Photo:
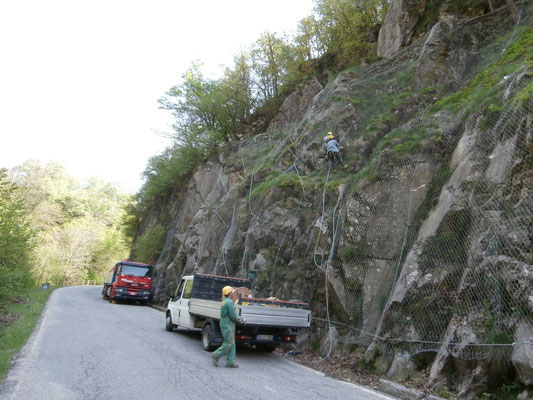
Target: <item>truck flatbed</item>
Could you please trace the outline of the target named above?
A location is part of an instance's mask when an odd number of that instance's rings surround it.
[[[263,351],[272,351],[278,344],[296,342],[298,331],[310,327],[311,319],[311,312],[309,304],[297,300],[287,301],[271,298],[265,299],[252,297],[251,280],[245,279],[204,274],[197,274],[183,277],[174,295],[170,298],[166,314],[166,330],[171,331],[178,326],[191,330],[202,329],[202,344],[205,350],[210,351],[222,343],[222,337],[219,326],[223,287],[230,286],[237,289],[235,293],[240,293],[241,297],[236,301],[236,310],[238,315],[246,320],[246,324],[237,324],[235,339],[237,343],[250,344]],[[244,298],[238,288],[246,288]]]

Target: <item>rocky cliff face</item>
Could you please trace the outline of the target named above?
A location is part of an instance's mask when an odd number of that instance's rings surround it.
[[[204,164],[165,204],[155,204],[144,218],[139,234],[158,223],[169,229],[164,249],[156,265],[155,299],[163,302],[183,274],[198,272],[245,277],[255,271],[254,290],[258,295],[310,300],[316,320],[308,340],[320,339],[328,327],[321,321],[330,315],[341,341],[368,347],[367,358],[389,375],[399,377],[419,368],[431,368],[432,384],[449,386],[467,399],[498,383],[510,382],[516,377],[526,385],[532,385],[533,280],[533,120],[530,70],[527,63],[513,64],[507,75],[498,74],[498,63],[529,30],[510,27],[504,10],[485,19],[443,18],[421,39],[395,57],[361,71],[342,73],[324,87],[312,80],[287,98],[279,114],[265,132],[232,144]],[[335,173],[324,159],[322,138],[332,130],[341,143],[348,168]],[[403,44],[414,24],[409,14],[394,23],[403,33],[389,33],[393,39],[380,38],[384,55]],[[403,0],[392,3],[390,14],[410,3]],[[480,71],[489,71],[495,65],[492,85]]]

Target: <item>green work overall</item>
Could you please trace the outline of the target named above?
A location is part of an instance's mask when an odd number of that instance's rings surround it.
[[[226,354],[227,356],[226,366],[230,366],[234,364],[236,351],[235,340],[235,324],[243,322],[237,315],[233,301],[229,298],[225,298],[221,305],[220,318],[220,327],[224,340],[223,344],[213,353],[213,358],[218,360]]]

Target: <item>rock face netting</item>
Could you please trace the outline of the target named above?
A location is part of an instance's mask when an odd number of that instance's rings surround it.
[[[324,358],[340,343],[367,346],[366,355],[379,353],[391,356],[437,353],[435,365],[450,356],[460,360],[511,359],[524,382],[530,373],[533,348],[533,135],[531,41],[531,6],[521,6],[522,23],[517,25],[502,11],[464,21],[452,16],[441,19],[423,39],[376,65],[342,72],[323,85],[314,80],[291,94],[267,129],[226,147],[195,171],[186,187],[181,187],[161,210],[154,206],[143,222],[145,227],[165,223],[169,232],[156,267],[155,300],[164,302],[166,293],[176,289],[180,276],[196,272],[245,277],[254,272],[254,294],[311,301],[313,317],[308,343],[321,343]],[[347,168],[334,170],[324,158],[323,137],[332,130],[341,145]]]
[[[483,77],[527,30],[531,18],[525,15],[523,24],[513,28],[510,18],[497,19],[489,34],[479,34],[487,20],[444,21],[440,35],[403,50],[397,56],[366,70],[343,73],[321,93],[302,121],[272,125],[268,132],[241,142],[225,165],[243,168],[242,189],[251,218],[261,218],[259,211],[267,202],[271,187],[292,191],[299,199],[289,213],[304,221],[310,212],[320,215],[305,233],[311,244],[306,246],[305,264],[319,275],[326,302],[314,319],[314,329],[323,335],[335,328],[337,342],[367,345],[378,344],[393,352],[408,346],[410,354],[437,350],[464,360],[484,359],[496,353],[509,356],[521,346],[532,346],[533,316],[533,180],[531,71],[525,67],[513,70],[489,85]],[[291,257],[299,247],[294,241],[294,226],[285,224],[289,216],[281,210],[275,222],[282,232],[268,250],[268,282],[297,279]],[[332,126],[340,139],[348,170],[334,173],[326,160],[317,160],[323,136]],[[227,233],[215,271],[220,274],[234,273],[225,256],[232,234]],[[255,255],[247,234],[239,259],[242,267],[248,268]],[[438,53],[422,55],[440,47],[458,49],[447,53],[447,62],[429,61]],[[225,223],[230,233],[237,217]],[[258,271],[259,286],[264,271]]]

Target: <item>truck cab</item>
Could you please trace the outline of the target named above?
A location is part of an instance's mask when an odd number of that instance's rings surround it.
[[[173,296],[169,299],[168,308],[170,316],[169,316],[174,325],[178,325],[184,328],[191,329],[202,328],[202,326],[196,326],[196,320],[189,313],[189,303],[192,296],[193,282],[193,276],[184,276],[177,288]]]
[[[114,267],[104,276],[104,286],[102,292],[103,298],[111,302],[119,300],[134,300],[147,303],[151,296],[151,290],[153,269],[153,265],[149,264],[135,262],[127,260],[123,260],[116,263]]]

